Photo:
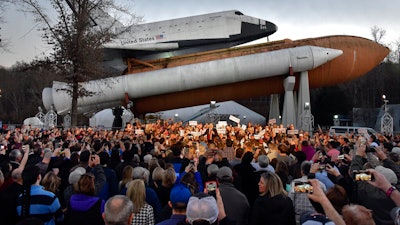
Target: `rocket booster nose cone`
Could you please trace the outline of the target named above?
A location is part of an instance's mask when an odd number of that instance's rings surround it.
[[[314,68],[315,68],[324,64],[334,59],[343,54],[343,51],[341,50],[329,48],[325,48],[313,46],[312,45],[311,50],[313,55],[314,61]]]
[[[43,104],[46,110],[46,111],[50,110],[51,106],[54,104],[52,92],[52,88],[44,88],[42,92],[42,98]]]

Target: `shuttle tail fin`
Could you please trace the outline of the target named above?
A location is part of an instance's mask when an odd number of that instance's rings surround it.
[[[106,29],[110,29],[111,31],[116,33],[124,28],[124,25],[116,19],[107,13],[97,7],[92,10],[90,10],[90,16],[91,26],[95,29],[99,29],[101,30]],[[77,16],[78,16],[77,6],[74,4],[69,0],[65,0],[68,5],[76,17]]]

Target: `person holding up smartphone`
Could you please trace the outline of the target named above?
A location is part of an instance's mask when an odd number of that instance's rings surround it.
[[[330,218],[334,223],[336,225],[344,225],[346,224],[340,215],[333,206],[329,200],[326,196],[323,190],[321,189],[319,181],[315,179],[311,179],[307,181],[312,185],[313,189],[313,193],[307,195],[309,199],[310,199],[320,204],[324,210],[326,217]]]
[[[359,181],[355,181],[356,186],[354,196],[358,196],[355,201],[374,212],[374,219],[376,224],[392,224],[393,222],[391,217],[390,212],[396,206],[395,202],[390,197],[394,190],[379,191],[377,187],[372,184],[376,184],[376,174],[372,173],[373,178],[371,181],[365,180]],[[352,159],[350,166],[350,171],[352,172],[352,176],[354,179],[353,171],[358,171],[363,170],[364,163],[366,158],[368,159],[366,152],[366,144],[359,143],[356,147],[356,155]],[[395,172],[389,168],[378,166],[374,168],[376,168],[383,171],[381,173],[385,175],[386,179],[390,180],[391,178],[393,184],[397,183],[397,177]],[[377,152],[372,154],[379,156],[377,157],[381,159],[381,163],[385,166],[390,166],[392,161],[380,155],[382,151],[378,148],[375,148]],[[385,188],[389,188],[386,185]]]

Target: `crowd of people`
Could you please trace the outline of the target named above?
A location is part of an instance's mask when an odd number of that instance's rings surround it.
[[[400,135],[389,137],[381,135],[347,133],[343,135],[330,134],[321,130],[310,133],[296,130],[293,125],[284,128],[275,124],[264,125],[252,124],[237,126],[225,124],[217,129],[214,124],[191,123],[187,124],[168,120],[144,124],[137,121],[120,130],[106,130],[93,128],[45,129],[24,126],[11,130],[0,130],[0,212],[1,224],[61,224],[127,224],[131,225],[220,224],[254,225],[263,224],[341,224],[388,225],[399,224],[400,193],[397,188],[400,180]]]

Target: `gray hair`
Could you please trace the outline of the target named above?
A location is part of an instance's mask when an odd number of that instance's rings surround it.
[[[15,161],[19,158],[18,157],[22,155],[21,151],[19,149],[16,149],[12,150],[9,154],[9,158],[11,161]]]
[[[133,173],[133,179],[140,179],[144,180],[145,183],[148,184],[150,174],[149,170],[146,169],[142,167],[138,166],[134,168]]]
[[[213,176],[214,174],[214,177],[217,173],[219,169],[217,165],[215,164],[210,164],[207,168],[207,172],[209,176]]]
[[[129,221],[129,218],[133,212],[133,204],[132,202],[127,196],[123,195],[116,195],[110,198],[109,198],[105,204],[104,211],[104,220],[106,225],[130,225],[128,219]]]
[[[258,156],[257,160],[259,165],[261,168],[265,168],[268,167],[269,163],[269,158],[265,155],[262,155]]]

